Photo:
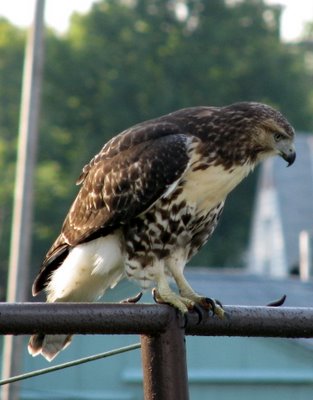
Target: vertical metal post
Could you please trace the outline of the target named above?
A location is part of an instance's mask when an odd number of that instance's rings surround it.
[[[185,340],[185,336],[184,329],[180,328],[181,320],[177,317],[172,319],[165,332],[154,336],[146,335],[141,335],[142,359],[144,383],[144,399],[147,400],[189,400]]]
[[[44,24],[43,20],[45,0],[36,0],[34,22],[28,36],[24,66],[20,120],[17,164],[11,241],[10,264],[7,294],[7,302],[21,302],[27,299],[26,285],[28,281],[29,261],[32,227],[33,177],[36,157],[38,122],[43,62],[43,32]],[[22,338],[7,336],[4,341],[4,350],[2,374],[4,379],[19,373],[19,367],[21,363]],[[2,388],[1,400],[14,400],[19,398],[17,383]]]
[[[37,145],[39,112],[43,62],[43,28],[44,0],[37,0],[35,7],[35,15],[33,24],[29,32],[27,42],[24,66],[21,103],[18,148],[18,154],[17,159],[13,217],[11,243],[9,277],[8,281],[7,298],[9,302],[20,301],[25,301],[27,297],[26,292],[26,287],[28,276],[28,269],[32,228],[33,178],[33,174],[35,166]]]

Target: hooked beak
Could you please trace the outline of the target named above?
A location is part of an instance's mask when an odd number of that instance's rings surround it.
[[[289,167],[294,163],[296,158],[296,152],[294,148],[290,149],[289,148],[288,152],[282,152],[281,155],[284,160],[287,161],[288,165],[286,166]]]
[[[294,162],[296,158],[296,154],[295,147],[292,145],[286,149],[282,150],[280,154],[283,159],[288,162],[288,163],[287,167],[291,166]]]

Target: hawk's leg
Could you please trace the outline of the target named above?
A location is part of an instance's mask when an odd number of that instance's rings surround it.
[[[169,304],[173,306],[179,310],[184,314],[193,309],[195,304],[193,300],[184,297],[179,295],[172,290],[169,285],[168,280],[166,276],[163,271],[159,276],[157,280],[157,289],[153,292],[156,302]]]
[[[199,295],[192,290],[188,283],[182,275],[182,277],[185,283],[184,287],[177,285],[180,290],[180,294],[175,293],[170,287],[168,281],[167,277],[163,270],[159,275],[157,281],[157,289],[153,291],[153,295],[156,302],[169,304],[173,306],[178,309],[181,313],[185,315],[189,311],[196,311],[199,316],[199,322],[202,318],[202,314],[199,308],[199,306],[205,309],[210,309],[217,315],[221,318],[223,317],[224,311],[222,307],[217,303],[213,300]],[[177,284],[176,276],[173,275],[175,279]]]
[[[153,287],[152,291],[152,295],[155,302],[159,304],[166,304],[160,297],[157,289]],[[198,315],[198,319],[199,317],[198,323],[200,323],[202,321],[203,317],[203,310],[196,304],[194,304],[193,307],[193,311],[195,311]],[[184,314],[185,320],[184,325],[181,327],[185,328],[187,324],[188,320],[187,318],[187,314],[186,313]]]
[[[206,297],[200,295],[195,292],[189,284],[183,274],[182,269],[173,267],[175,268],[171,268],[171,271],[178,287],[180,293],[182,297],[190,300],[193,304],[197,304],[206,309],[209,309],[220,318],[223,318],[224,314],[224,311],[220,302],[216,300]]]

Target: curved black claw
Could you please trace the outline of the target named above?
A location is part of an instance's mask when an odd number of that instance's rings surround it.
[[[192,311],[196,312],[198,316],[197,326],[198,325],[199,325],[203,319],[203,313],[204,311],[202,307],[197,304],[194,304]]]
[[[221,302],[217,299],[215,299],[215,303],[221,307],[222,309],[223,307],[223,306]]]
[[[214,299],[207,297],[206,298],[205,296],[204,301],[207,304],[205,305],[209,305],[214,316],[216,308],[216,304],[218,304]]]
[[[142,291],[141,293],[140,291],[138,294],[133,297],[128,298],[121,301],[120,303],[125,304],[133,303],[137,303],[141,298],[143,295]]]
[[[180,327],[181,329],[185,329],[188,323],[188,313],[182,313],[181,311],[177,310],[179,317],[181,317],[183,320],[183,322],[181,326]]]
[[[213,315],[215,315],[220,318],[223,318],[225,314],[225,312],[221,302],[218,300],[217,300],[207,297],[202,299],[202,303],[200,303],[204,308],[209,310],[211,311]]]
[[[285,301],[287,296],[285,295],[284,295],[279,299],[274,301],[269,303],[269,304],[266,305],[269,307],[278,307],[283,305]]]
[[[152,296],[154,300],[157,304],[166,304],[160,297],[156,288],[153,288],[152,291]]]

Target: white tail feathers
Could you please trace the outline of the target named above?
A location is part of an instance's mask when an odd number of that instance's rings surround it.
[[[71,343],[72,335],[51,335],[37,334],[30,337],[28,345],[28,352],[34,357],[40,354],[49,361],[51,361],[64,349]]]
[[[105,237],[101,237],[89,242],[78,245],[71,250],[64,261],[52,274],[46,288],[48,302],[92,302],[97,300],[104,293],[106,289],[115,285],[123,276],[124,271],[120,240],[118,235],[111,234]],[[65,349],[71,343],[71,335],[62,334],[56,335],[35,334],[29,339],[28,350],[32,356],[36,356],[40,354],[49,361],[53,360],[61,350]]]

